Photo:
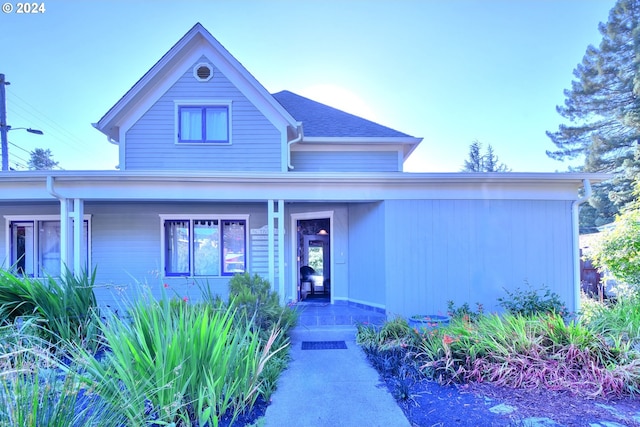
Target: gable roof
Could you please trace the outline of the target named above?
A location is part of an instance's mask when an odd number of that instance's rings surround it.
[[[276,125],[283,126],[289,126],[294,129],[299,125],[293,118],[248,71],[245,67],[226,50],[200,23],[196,23],[157,63],[142,76],[94,126],[109,137],[112,142],[119,143],[120,127],[131,123],[136,117],[131,116],[139,116],[168,89],[167,85],[174,83],[184,71],[180,66],[187,61],[191,62],[203,54],[211,56],[210,60],[268,118]]]
[[[355,137],[394,138],[411,138],[411,136],[379,124],[293,93],[289,91],[282,91],[271,95],[298,121],[302,123],[305,137]]]

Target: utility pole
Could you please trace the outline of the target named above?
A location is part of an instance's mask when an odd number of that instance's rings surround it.
[[[2,171],[8,171],[8,139],[7,134],[9,129],[7,124],[6,113],[6,101],[5,86],[11,84],[5,81],[5,75],[0,73],[0,134],[2,157]]]

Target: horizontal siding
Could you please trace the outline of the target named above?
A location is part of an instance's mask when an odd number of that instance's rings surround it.
[[[327,171],[350,172],[392,172],[399,171],[398,153],[393,151],[372,151],[368,148],[367,151],[293,151],[291,154],[292,164],[294,167],[294,172],[299,171]]]
[[[178,81],[127,132],[125,148],[126,170],[147,170],[151,169],[178,170],[190,169],[223,171],[238,170],[273,171],[281,170],[281,134],[218,69],[214,69],[214,77],[207,82],[198,82],[193,76],[191,66]],[[199,99],[231,100],[231,131],[232,145],[181,145],[175,143],[176,128],[174,100],[196,100]],[[203,57],[195,63],[206,62],[207,58]]]
[[[573,303],[573,260],[571,214],[571,201],[432,200],[428,201],[385,201],[385,231],[387,310],[406,315],[422,313],[433,314],[446,313],[448,301],[453,301],[458,305],[468,302],[473,308],[478,301],[489,311],[500,310],[497,298],[506,296],[505,289],[525,288],[528,282],[535,289],[545,285],[557,292],[570,309]]]
[[[162,284],[166,282],[171,286],[171,292],[194,299],[199,298],[199,285],[209,286],[214,293],[227,298],[229,277],[199,279],[195,283],[193,279],[181,278],[163,278],[161,259],[161,223],[160,214],[245,215],[249,215],[249,230],[262,227],[267,224],[267,204],[250,204],[228,205],[185,203],[179,205],[158,203],[140,204],[120,204],[86,203],[85,211],[92,214],[93,227],[92,244],[92,261],[97,270],[97,281],[101,286],[98,296],[101,304],[112,304],[119,300],[134,297],[143,285],[147,285],[157,297],[162,291]],[[254,273],[253,256],[250,244],[248,250],[248,270]],[[263,257],[260,256],[256,263],[257,273],[263,274],[263,266],[259,265]]]

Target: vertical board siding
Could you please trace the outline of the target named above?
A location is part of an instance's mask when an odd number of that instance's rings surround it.
[[[349,299],[360,302],[381,306],[385,306],[385,255],[384,214],[381,203],[368,203],[366,204],[353,204],[349,206],[349,295]]]
[[[281,134],[218,69],[214,69],[214,77],[207,82],[199,82],[193,77],[192,67],[188,67],[184,74],[126,133],[125,153],[127,170],[210,170],[225,171],[236,170],[281,171]],[[231,145],[201,144],[176,144],[177,129],[174,100],[228,100],[232,101],[231,110]],[[194,64],[210,61],[203,57]]]
[[[571,310],[573,302],[573,265],[571,201],[442,200],[424,201],[384,201],[385,223],[385,263],[387,312],[406,315],[446,313],[448,300],[458,305],[468,303],[474,308],[478,301],[489,311],[500,310],[497,299],[506,296],[505,290],[526,289],[528,283],[534,290],[546,285],[559,295]]]
[[[294,167],[293,171],[327,171],[350,172],[395,172],[400,171],[398,157],[398,153],[394,151],[363,151],[359,152],[351,151],[293,151],[291,154],[291,160]]]

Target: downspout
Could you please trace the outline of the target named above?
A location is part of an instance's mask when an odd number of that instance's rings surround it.
[[[580,279],[580,260],[579,237],[579,207],[590,198],[592,194],[592,190],[590,182],[587,178],[583,180],[584,192],[584,196],[572,202],[572,222],[573,227],[572,234],[573,240],[574,270],[574,312],[578,313],[580,310],[581,280]]]
[[[287,162],[288,170],[290,170],[294,169],[294,167],[291,163],[291,146],[295,143],[296,143],[300,142],[303,138],[303,131],[302,124],[303,123],[300,122],[296,123],[296,127],[298,135],[297,137],[287,143]]]

